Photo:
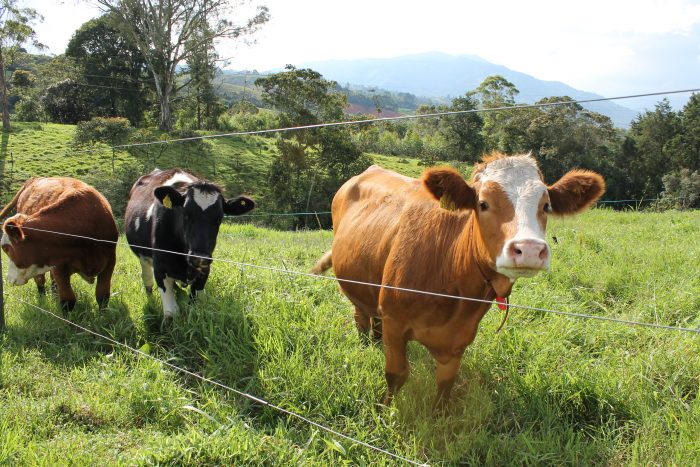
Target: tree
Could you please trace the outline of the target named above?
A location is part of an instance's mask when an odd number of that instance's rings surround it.
[[[485,140],[481,132],[484,125],[484,120],[477,112],[469,112],[459,114],[451,115],[441,119],[442,132],[448,145],[448,149],[453,159],[463,161],[474,162],[478,161],[485,148]],[[457,111],[464,111],[475,110],[477,107],[477,102],[471,95],[467,95],[453,99],[451,108],[448,110]]]
[[[256,14],[242,24],[236,24],[226,17],[245,2],[240,1],[220,0],[94,0],[107,11],[113,13],[118,27],[142,53],[152,75],[156,92],[160,106],[160,129],[167,131],[172,130],[171,102],[176,92],[176,73],[179,65],[190,58],[196,47],[185,45],[204,29],[202,25],[207,24],[206,32],[197,41],[206,43],[220,39],[232,39],[247,35],[255,31],[269,19],[268,8],[263,6],[258,7]]]
[[[280,155],[273,161],[269,178],[273,193],[273,201],[278,209],[289,209],[302,211],[328,209],[331,196],[346,179],[364,170],[370,163],[352,140],[348,129],[339,127],[328,127],[281,133],[277,143]],[[280,125],[285,126],[301,126],[341,120],[347,103],[345,95],[335,92],[338,83],[326,80],[316,71],[309,69],[299,69],[287,64],[285,71],[255,80],[255,84],[263,89],[263,101],[280,111]],[[297,222],[303,226],[308,220],[302,217]]]
[[[29,42],[37,48],[43,47],[36,38],[36,34],[30,25],[35,21],[44,19],[32,8],[20,8],[17,4],[17,0],[0,0],[0,85],[3,128],[6,132],[10,129],[8,95],[6,76],[6,68],[8,64],[12,63],[15,55],[23,44]]]
[[[488,76],[475,90],[468,92],[468,96],[478,99],[483,109],[491,109],[503,107],[507,107],[515,105],[515,98],[519,93],[517,87],[502,76],[498,75]],[[505,135],[504,130],[508,124],[509,120],[515,116],[515,111],[502,111],[485,112],[484,117],[484,130],[487,149],[493,149],[506,150],[504,142]]]
[[[633,178],[631,182],[637,196],[656,196],[661,192],[663,187],[661,175],[674,169],[672,149],[674,148],[673,141],[680,135],[682,130],[680,117],[672,108],[668,100],[664,98],[661,102],[657,103],[654,110],[645,112],[632,122],[629,134],[633,144],[628,149],[632,151],[635,157],[628,169],[632,171]]]
[[[129,119],[132,125],[138,125],[142,119],[148,94],[148,90],[144,84],[147,77],[146,62],[140,51],[124,37],[120,31],[111,25],[114,23],[113,15],[109,14],[84,23],[73,35],[66,49],[66,56],[73,58],[80,70],[87,89],[91,116],[123,116]]]
[[[216,72],[216,63],[218,57],[212,40],[202,40],[202,37],[210,36],[205,23],[202,27],[186,45],[192,51],[188,63],[189,87],[193,94],[194,108],[196,115],[196,122],[195,129],[200,130],[203,126],[203,119],[206,129],[211,129],[223,108],[219,106],[213,83]]]

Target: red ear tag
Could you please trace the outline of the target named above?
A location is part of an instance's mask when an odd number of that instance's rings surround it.
[[[508,310],[508,305],[507,298],[497,296],[495,300],[500,310],[504,311]]]

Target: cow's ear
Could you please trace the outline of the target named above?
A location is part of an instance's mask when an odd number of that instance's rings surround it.
[[[552,212],[557,215],[571,215],[584,211],[593,205],[603,194],[605,190],[605,183],[603,177],[596,173],[591,171],[578,169],[567,172],[559,181],[548,187],[548,190]]]
[[[170,209],[176,206],[182,206],[185,200],[184,196],[171,186],[161,186],[154,189],[154,195],[161,203],[165,207]]]
[[[224,207],[223,207],[225,215],[241,215],[246,213],[252,210],[255,206],[255,202],[251,199],[244,196],[240,196],[235,198],[224,201]]]
[[[9,219],[4,222],[3,229],[13,243],[17,243],[22,241],[26,238],[23,230],[20,225],[14,219]]]
[[[475,209],[477,200],[477,195],[475,191],[464,179],[457,171],[451,168],[436,168],[426,170],[423,175],[422,180],[425,187],[435,199],[439,201],[442,208],[449,210],[460,210]]]

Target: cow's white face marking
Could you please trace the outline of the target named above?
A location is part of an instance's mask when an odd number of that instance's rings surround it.
[[[19,286],[27,283],[31,279],[38,275],[46,273],[50,270],[49,266],[32,265],[27,268],[18,268],[12,260],[9,260],[7,270],[7,280],[10,284]]]
[[[164,285],[165,289],[161,289],[159,286],[163,307],[164,315],[165,318],[170,318],[178,314],[179,310],[174,291],[174,287],[175,279],[166,276],[164,280]]]
[[[206,210],[207,208],[216,203],[219,198],[220,194],[215,192],[210,192],[202,191],[198,189],[193,189],[193,198],[195,202],[202,210]]]
[[[7,234],[3,232],[2,237],[0,241],[0,246],[11,245],[11,242]]]
[[[550,264],[548,247],[543,226],[538,218],[542,199],[547,191],[547,187],[541,179],[535,160],[530,155],[523,155],[494,160],[488,164],[478,177],[483,190],[487,182],[493,182],[499,185],[513,206],[514,218],[504,230],[510,234],[505,240],[502,250],[496,259],[496,265],[497,271],[513,279],[535,275],[541,269],[548,269]],[[515,260],[512,251],[520,245],[524,245],[547,249],[542,255],[535,253],[528,256],[527,260]]]
[[[136,217],[135,222],[135,230],[137,230],[138,231],[140,227],[140,218],[138,217]]]
[[[145,220],[148,222],[151,218],[153,214],[153,212],[155,208],[155,203],[152,203],[149,207],[146,213]],[[138,226],[137,229],[138,231]]]
[[[181,172],[179,172],[175,174],[169,179],[164,182],[163,185],[173,185],[177,183],[181,182],[189,184],[189,183],[193,183],[194,181],[189,175]]]

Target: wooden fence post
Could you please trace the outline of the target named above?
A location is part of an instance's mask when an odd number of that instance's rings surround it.
[[[5,314],[4,301],[3,278],[2,257],[0,252],[0,333],[4,332],[5,326]]]

